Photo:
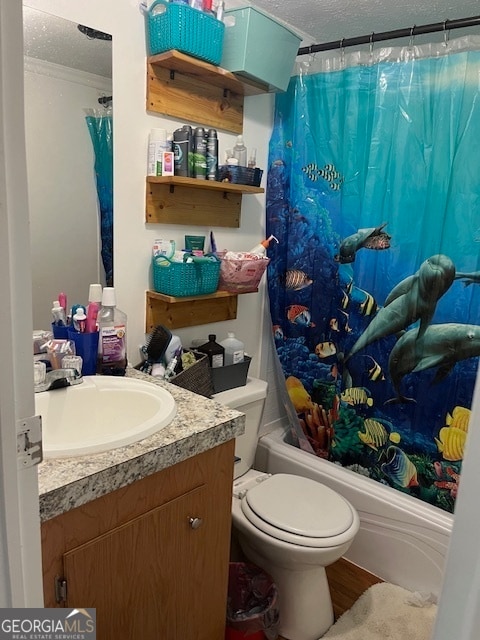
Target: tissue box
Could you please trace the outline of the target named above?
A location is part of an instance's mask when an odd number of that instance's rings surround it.
[[[268,85],[271,91],[285,91],[288,87],[294,64],[302,38],[294,32],[278,22],[268,14],[252,7],[246,7],[239,9],[233,9],[225,12],[225,28],[222,59],[219,66],[234,73]]]

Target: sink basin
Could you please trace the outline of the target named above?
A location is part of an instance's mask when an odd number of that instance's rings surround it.
[[[140,380],[123,377],[99,376],[86,376],[80,385],[35,394],[36,415],[42,415],[43,445],[44,458],[70,457],[103,452],[142,440],[168,425],[176,415],[176,404],[171,394],[162,387]]]

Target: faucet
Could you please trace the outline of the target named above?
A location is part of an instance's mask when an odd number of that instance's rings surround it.
[[[79,384],[83,382],[83,378],[76,368],[62,368],[60,369],[53,369],[46,374],[44,382],[38,384],[34,386],[34,391],[37,393],[66,387]]]

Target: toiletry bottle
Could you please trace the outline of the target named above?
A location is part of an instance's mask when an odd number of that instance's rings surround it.
[[[97,373],[105,375],[125,375],[125,371],[127,364],[126,338],[127,320],[127,315],[116,307],[115,289],[112,287],[104,287],[102,297],[102,305],[97,319],[99,330],[98,355],[97,362]]]
[[[233,157],[237,159],[239,166],[247,167],[247,149],[244,143],[242,135],[238,135],[236,142],[233,148]]]
[[[219,343],[220,345],[224,347],[225,353],[224,362],[224,366],[233,365],[244,361],[244,343],[237,339],[232,331],[227,333],[228,337]]]
[[[271,236],[257,245],[252,249],[248,252],[257,255],[262,256],[262,257],[266,255],[266,251],[269,246],[270,242],[273,240],[278,244],[278,240],[275,236],[271,235]]]
[[[180,337],[173,333],[163,356],[164,361],[168,365],[173,358],[176,352],[180,349],[180,354],[181,356],[182,344]]]
[[[163,152],[169,150],[167,138],[167,130],[160,128],[155,128],[150,130],[148,149],[148,165],[147,176],[162,176],[162,168]]]
[[[252,169],[256,168],[256,148],[252,148],[249,155],[248,164],[248,168]]]
[[[178,176],[189,177],[189,131],[183,128],[184,127],[174,130],[173,137],[174,163],[174,173]]]
[[[102,296],[102,285],[98,283],[89,285],[88,303],[86,311],[86,326],[85,331],[88,333],[96,332],[98,328],[97,323],[97,319],[101,304]]]
[[[67,320],[65,311],[60,304],[58,300],[53,301],[53,306],[51,310],[53,318],[53,324],[60,327],[67,326]]]
[[[224,359],[225,349],[221,345],[216,342],[216,334],[209,334],[208,338],[208,342],[196,348],[198,352],[205,353],[208,357],[209,363],[212,368],[221,367],[224,365]]]
[[[224,0],[220,0],[217,5],[216,12],[216,16],[217,20],[222,21],[224,16],[225,4]]]
[[[85,333],[86,330],[87,317],[84,307],[79,306],[72,318],[73,324],[75,330],[81,333]]]
[[[202,127],[196,127],[194,131],[194,177],[197,179],[205,180],[207,173],[207,140],[204,128]]]
[[[218,165],[218,140],[217,133],[216,129],[208,129],[207,146],[207,180],[211,180],[215,181],[217,179]]]

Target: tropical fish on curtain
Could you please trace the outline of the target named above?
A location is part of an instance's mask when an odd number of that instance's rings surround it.
[[[95,157],[94,167],[96,186],[99,204],[99,209],[102,263],[104,267],[107,286],[113,286],[113,134],[111,108],[100,110],[87,110],[86,122],[93,146]]]
[[[274,342],[285,380],[287,394],[299,421],[292,427],[301,447],[452,513],[460,479],[480,350],[480,183],[477,169],[480,163],[480,108],[478,81],[480,66],[479,39],[451,41],[449,50],[426,56],[419,47],[415,58],[398,50],[394,60],[384,55],[380,62],[293,77],[287,92],[276,96],[275,123],[271,140],[267,192],[267,232],[280,240],[269,253],[268,283]]]

